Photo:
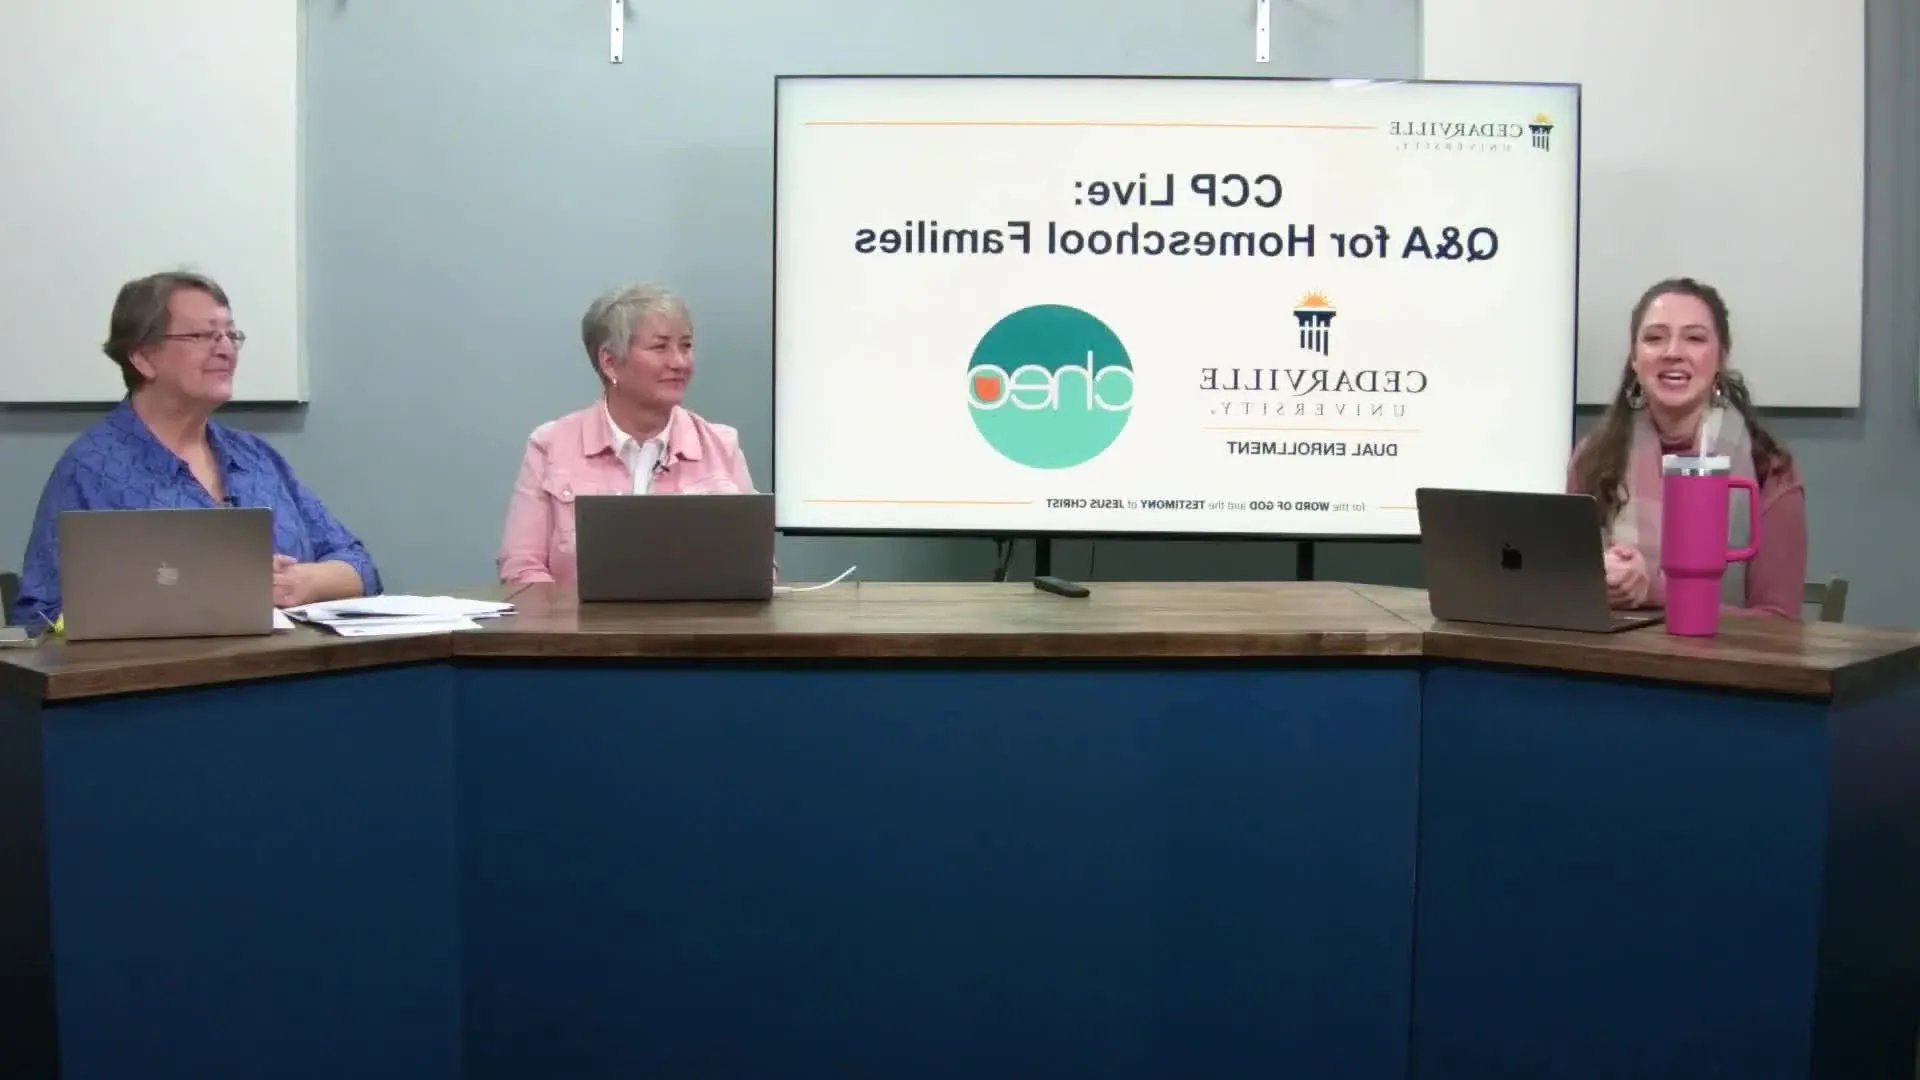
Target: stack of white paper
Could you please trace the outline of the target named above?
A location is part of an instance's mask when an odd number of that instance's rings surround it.
[[[388,595],[324,602],[288,609],[286,613],[294,619],[324,628],[345,637],[380,637],[438,633],[479,628],[477,621],[514,613],[512,604],[441,596]]]

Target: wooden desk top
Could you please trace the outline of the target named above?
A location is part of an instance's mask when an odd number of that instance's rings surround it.
[[[1920,632],[1729,618],[1716,640],[1678,639],[1655,627],[1608,636],[1448,624],[1432,619],[1422,590],[1332,583],[1093,583],[1091,597],[1076,601],[1043,594],[1024,583],[865,583],[781,597],[769,604],[581,605],[566,590],[538,585],[513,593],[517,615],[483,623],[479,631],[397,638],[343,639],[308,627],[263,638],[65,644],[0,650],[0,694],[54,701],[417,662],[616,659],[792,661],[799,660],[1218,660],[1238,658],[1439,658],[1822,698],[1852,695],[1920,672]],[[496,588],[462,595],[505,595]]]

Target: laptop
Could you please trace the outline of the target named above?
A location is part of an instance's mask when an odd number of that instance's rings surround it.
[[[1598,503],[1589,495],[1421,488],[1415,491],[1425,576],[1432,615],[1444,620],[1599,633],[1610,633],[1658,624],[1664,616],[1659,611],[1613,611],[1607,597]]]
[[[774,501],[771,493],[695,495],[580,495],[574,499],[578,597],[581,602],[771,600],[774,574]]]
[[[264,508],[62,511],[57,524],[64,635],[68,641],[266,635],[273,633],[272,510]]]

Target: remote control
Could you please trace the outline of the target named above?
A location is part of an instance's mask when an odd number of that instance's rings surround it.
[[[1049,574],[1033,578],[1034,587],[1038,590],[1067,598],[1087,598],[1090,594],[1090,590],[1084,586]]]

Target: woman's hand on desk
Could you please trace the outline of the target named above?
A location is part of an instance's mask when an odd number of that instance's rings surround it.
[[[1620,544],[1609,544],[1604,556],[1605,573],[1609,602],[1615,608],[1635,608],[1645,605],[1651,584],[1644,558],[1636,548]]]
[[[315,564],[302,564],[288,555],[274,554],[273,559],[273,603],[276,608],[284,609],[302,606],[315,600],[314,576]]]
[[[301,562],[289,556],[277,554],[273,557],[274,606],[282,609],[364,595],[362,579],[355,567],[345,561],[333,560]]]

